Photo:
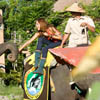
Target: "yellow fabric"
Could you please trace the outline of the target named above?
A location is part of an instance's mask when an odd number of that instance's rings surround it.
[[[54,58],[50,52],[48,51],[46,60],[45,67],[50,67],[51,62],[55,59]],[[32,60],[28,63],[34,65],[35,61],[35,53],[32,54],[32,55],[27,58],[26,62],[31,59]],[[26,100],[31,100],[29,99],[23,99]],[[48,74],[49,74],[49,73],[48,72]]]
[[[46,67],[50,67],[50,65],[54,58],[50,52],[48,52],[46,61],[45,66]],[[34,65],[35,61],[35,53],[33,53],[27,60],[27,61],[31,59],[32,60],[28,63]]]

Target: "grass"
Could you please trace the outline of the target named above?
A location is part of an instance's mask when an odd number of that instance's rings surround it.
[[[15,86],[11,85],[13,86],[5,86],[4,83],[3,84],[0,80],[0,96],[6,96],[10,99],[8,100],[22,100],[23,96],[23,91],[21,87]],[[11,99],[13,97],[17,97],[21,99],[13,99],[15,98]]]

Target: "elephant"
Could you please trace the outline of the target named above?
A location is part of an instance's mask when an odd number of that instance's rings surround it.
[[[94,72],[89,73],[86,77],[85,75],[81,80],[74,79],[73,81],[72,73],[71,73],[75,67],[74,65],[66,61],[60,56],[58,56],[62,53],[60,49],[60,52],[59,53],[55,50],[58,50],[58,52],[60,48],[58,49],[52,49],[57,52],[55,53],[56,52],[52,52],[53,56],[54,56],[58,63],[59,63],[61,64],[57,67],[52,67],[51,70],[51,75],[53,79],[55,86],[56,90],[55,93],[51,93],[51,99],[49,100],[61,100],[61,99],[66,100],[87,100],[86,97],[87,99],[87,95],[91,92],[91,87],[94,82],[99,81],[100,81],[100,72],[98,73],[92,73]],[[78,93],[76,89],[72,89],[72,85],[69,83],[74,82],[75,82],[82,91],[85,91],[85,94],[81,95]],[[67,52],[69,53],[68,50]],[[75,49],[73,50],[75,51]],[[75,54],[75,52],[73,53]],[[64,49],[65,51],[65,48]],[[66,49],[67,51],[67,48]]]
[[[10,50],[10,52],[12,53],[8,54],[7,59],[11,62],[13,62],[17,59],[18,51],[17,45],[13,43],[9,43],[5,42],[5,43],[0,44],[0,56],[8,50]]]
[[[70,81],[71,83],[70,76],[70,71],[67,65],[67,64],[62,65],[61,63],[60,66],[54,67],[51,69],[51,75],[53,79],[55,86],[56,90],[53,94],[51,91],[51,98],[48,100],[62,100],[60,99],[67,100],[88,100],[86,99],[87,95],[86,93],[85,96],[83,96],[79,95],[75,89],[71,89]],[[100,76],[99,72],[98,74],[90,74],[92,73],[89,74],[81,79],[82,80],[74,80],[77,85],[83,90],[84,90],[88,91],[86,90],[91,89],[92,84],[97,81],[100,81]]]
[[[43,100],[86,100],[87,94],[90,91],[92,83],[96,81],[100,80],[100,76],[99,72],[98,74],[95,74],[91,73],[86,76],[81,79],[83,80],[76,81],[78,80],[72,80],[71,77],[71,73],[70,68],[73,69],[76,67],[72,65],[67,62],[59,56],[58,55],[57,57],[58,53],[57,51],[57,55],[54,55],[56,54],[51,52],[52,54],[50,55],[53,55],[57,62],[58,64],[59,62],[59,67],[58,65],[52,66],[50,66],[50,74],[53,80],[55,86],[55,90],[56,91],[52,92],[50,87],[49,89],[49,95],[48,99],[42,99]],[[25,62],[27,62],[24,67],[24,74],[28,71],[27,70],[31,69],[33,66],[34,64],[32,63],[34,63],[34,55],[32,56],[30,56],[28,61]],[[82,95],[79,94],[76,89],[72,89],[72,85],[70,83],[73,81],[74,81],[83,92],[84,90],[84,94]],[[50,56],[48,56],[47,59],[52,57]],[[24,75],[23,77],[23,82],[25,82],[24,79]],[[26,98],[23,100],[28,100],[30,99],[26,99]],[[46,64],[47,66],[50,64]],[[40,99],[36,99],[36,100],[40,100]],[[57,49],[52,49],[55,50]],[[60,53],[61,55],[61,50]],[[25,95],[25,90],[24,93]],[[58,49],[60,49],[59,47]],[[32,64],[33,64],[32,66],[31,64]]]

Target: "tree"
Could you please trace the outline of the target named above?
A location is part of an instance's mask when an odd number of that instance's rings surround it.
[[[71,14],[67,12],[61,12],[63,13],[57,12],[53,12],[53,5],[55,1],[56,0],[1,0],[0,3],[0,8],[3,9],[4,15],[3,14],[5,33],[5,41],[7,41],[14,42],[14,38],[16,38],[16,42],[19,46],[25,42],[27,40],[33,36],[36,31],[37,31],[35,27],[35,23],[36,19],[40,18],[41,17],[45,18],[49,23],[54,25],[60,31],[64,34],[64,30],[65,26],[67,23],[68,17],[72,15]],[[86,10],[87,11],[87,15],[91,16],[95,21],[96,27],[96,34],[89,32],[90,37],[92,41],[93,41],[97,34],[98,35],[100,31],[100,19],[99,21],[100,15],[100,0],[95,0],[89,5],[83,5],[83,6]],[[18,67],[15,69],[20,72],[22,71],[22,59],[24,58],[22,54],[20,54],[18,58]],[[30,51],[33,52],[35,50],[36,46],[36,44],[37,40],[30,44]],[[8,61],[6,65],[8,66],[9,62]]]
[[[52,9],[54,1],[53,0],[49,0],[49,3],[48,0],[36,0],[32,1],[22,0],[1,0],[0,3],[0,8],[3,9],[4,15],[3,15],[5,31],[5,41],[13,42],[14,38],[16,38],[16,42],[18,45],[22,45],[20,44],[23,43],[32,36],[36,32],[35,23],[36,19],[37,19],[41,17],[47,18],[52,12],[53,14],[53,10]],[[8,75],[9,74],[15,75],[12,72],[12,71],[18,73],[16,72],[20,72],[21,74],[23,66],[22,62],[23,56],[24,58],[23,54],[20,54],[18,57],[18,59],[17,66],[15,70],[13,69],[8,71]],[[34,51],[36,44],[31,44],[33,46],[29,49],[33,51]],[[7,68],[10,68],[11,66],[9,62],[7,60],[6,63]],[[19,41],[19,37],[21,37],[21,42]],[[16,76],[11,79],[15,79],[14,78],[16,79],[17,76]],[[29,34],[27,34],[27,31],[29,31]],[[36,43],[36,42],[37,41],[33,42]],[[8,76],[9,79],[9,75]]]
[[[93,0],[91,4],[89,5],[83,5],[83,6],[86,10],[87,11],[87,15],[91,16],[94,20],[95,22],[96,30],[95,28],[95,33],[93,33],[89,32],[90,38],[92,42],[93,42],[96,36],[100,34],[100,0]]]

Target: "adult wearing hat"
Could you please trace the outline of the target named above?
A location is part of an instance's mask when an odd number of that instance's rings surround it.
[[[93,31],[91,32],[95,32],[95,26],[93,20],[88,16],[83,16],[81,15],[85,13],[85,10],[80,7],[79,7],[78,3],[75,3],[73,4],[68,8],[65,10],[72,13],[72,18],[69,18],[68,22],[65,28],[65,31],[63,31],[67,34],[64,34],[61,45],[60,47],[62,48],[66,40],[69,38],[68,48],[69,47],[74,47],[81,46],[85,46],[90,44],[90,42],[88,38],[88,30]]]

